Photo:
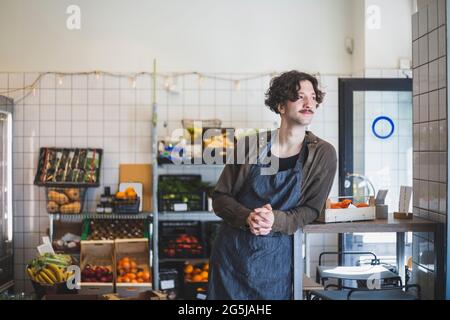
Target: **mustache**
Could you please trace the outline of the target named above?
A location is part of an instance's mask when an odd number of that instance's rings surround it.
[[[312,114],[315,114],[313,113],[315,112],[310,109],[303,109],[298,112],[308,112]]]

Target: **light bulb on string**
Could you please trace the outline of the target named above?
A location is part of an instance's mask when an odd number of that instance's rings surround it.
[[[36,88],[34,85],[32,88],[32,92],[33,96],[36,96]]]
[[[167,91],[171,91],[173,89],[174,85],[174,81],[172,76],[168,76],[170,77],[166,77],[164,86]]]
[[[62,86],[61,85],[63,84],[63,80],[62,75],[59,75],[58,78],[58,85]]]
[[[100,78],[100,72],[98,71],[95,72],[96,76],[96,80],[99,80]]]
[[[203,75],[199,74],[198,77],[198,86],[201,90],[202,87],[204,78]]]
[[[241,86],[240,81],[241,80],[234,80],[234,86],[235,90],[239,91],[240,89],[240,84]]]
[[[131,77],[130,79],[132,88],[135,89],[136,87],[136,77]]]

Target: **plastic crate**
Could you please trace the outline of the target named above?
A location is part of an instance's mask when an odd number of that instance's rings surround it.
[[[48,213],[53,214],[80,214],[83,210],[85,200],[86,196],[86,188],[58,188],[48,187],[45,191],[47,201],[46,205]]]
[[[183,297],[184,299],[189,300],[206,300],[207,294],[208,282],[194,282],[186,281],[184,284]]]
[[[115,199],[113,203],[114,207],[114,212],[120,214],[139,214],[140,198],[138,197],[137,196],[135,200],[121,200]]]
[[[163,258],[202,258],[206,257],[206,246],[204,242],[201,222],[197,221],[160,221],[159,232],[160,238],[159,242],[160,256]]]
[[[50,187],[74,188],[83,187],[98,187],[100,184],[100,174],[101,162],[103,151],[102,149],[95,149],[89,148],[85,149],[75,148],[47,148],[45,147],[40,149],[38,168],[35,176],[34,183],[36,185]]]
[[[198,189],[201,185],[201,175],[159,175],[158,207],[160,212],[183,211],[203,211],[207,210],[207,195],[205,190]]]
[[[180,290],[179,281],[179,276],[178,272],[175,268],[171,268],[169,269],[160,269],[159,275],[160,283],[160,289],[167,294],[167,298],[170,300],[174,300],[178,298],[180,293],[179,290]]]

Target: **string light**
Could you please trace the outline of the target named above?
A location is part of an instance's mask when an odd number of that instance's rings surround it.
[[[234,86],[235,90],[239,91],[240,89],[240,80],[235,80],[234,82]]]
[[[19,98],[13,97],[16,101],[21,101],[31,94],[36,95],[36,88],[41,80],[44,76],[52,74],[58,76],[58,85],[63,85],[63,76],[80,75],[95,75],[95,80],[100,80],[101,75],[105,75],[113,77],[128,77],[131,81],[131,85],[135,88],[136,79],[139,76],[149,75],[154,76],[155,74],[151,72],[140,72],[132,74],[116,73],[101,71],[95,70],[97,71],[79,72],[44,72],[40,74],[33,83],[22,88],[9,89],[5,91],[1,91],[0,95],[10,95],[13,93],[25,91],[27,93]],[[228,81],[233,83],[236,90],[240,90],[241,82],[275,75],[275,72],[256,74],[238,79],[226,78],[226,77],[203,74],[198,72],[181,72],[177,73],[160,73],[155,75],[159,77],[165,77],[164,86],[167,91],[176,91],[178,77],[190,75],[198,75],[199,87],[201,87],[206,78],[215,80]]]
[[[136,78],[134,77],[132,77],[130,78],[131,82],[132,88],[136,88]]]
[[[198,76],[198,84],[199,88],[202,88],[204,78],[200,73]]]

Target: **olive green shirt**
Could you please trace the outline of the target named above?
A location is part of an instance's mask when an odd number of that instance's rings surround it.
[[[286,211],[274,210],[274,223],[271,231],[292,235],[300,228],[316,220],[325,206],[326,200],[330,193],[337,168],[337,157],[335,149],[331,144],[317,137],[311,131],[306,131],[304,143],[306,143],[306,160],[302,167],[301,196],[296,207]],[[213,193],[213,208],[217,216],[221,217],[224,221],[237,228],[247,228],[246,223],[248,217],[254,208],[247,208],[236,200],[238,194],[245,183],[253,162],[249,161],[257,153],[257,149],[264,138],[258,134],[239,139],[234,155],[235,162],[231,164],[226,164]],[[236,150],[245,150],[245,154],[238,155]],[[246,160],[236,163],[237,156]],[[278,130],[270,132],[272,136],[278,135]],[[251,144],[252,139],[260,142]],[[245,143],[244,148],[241,143]]]

